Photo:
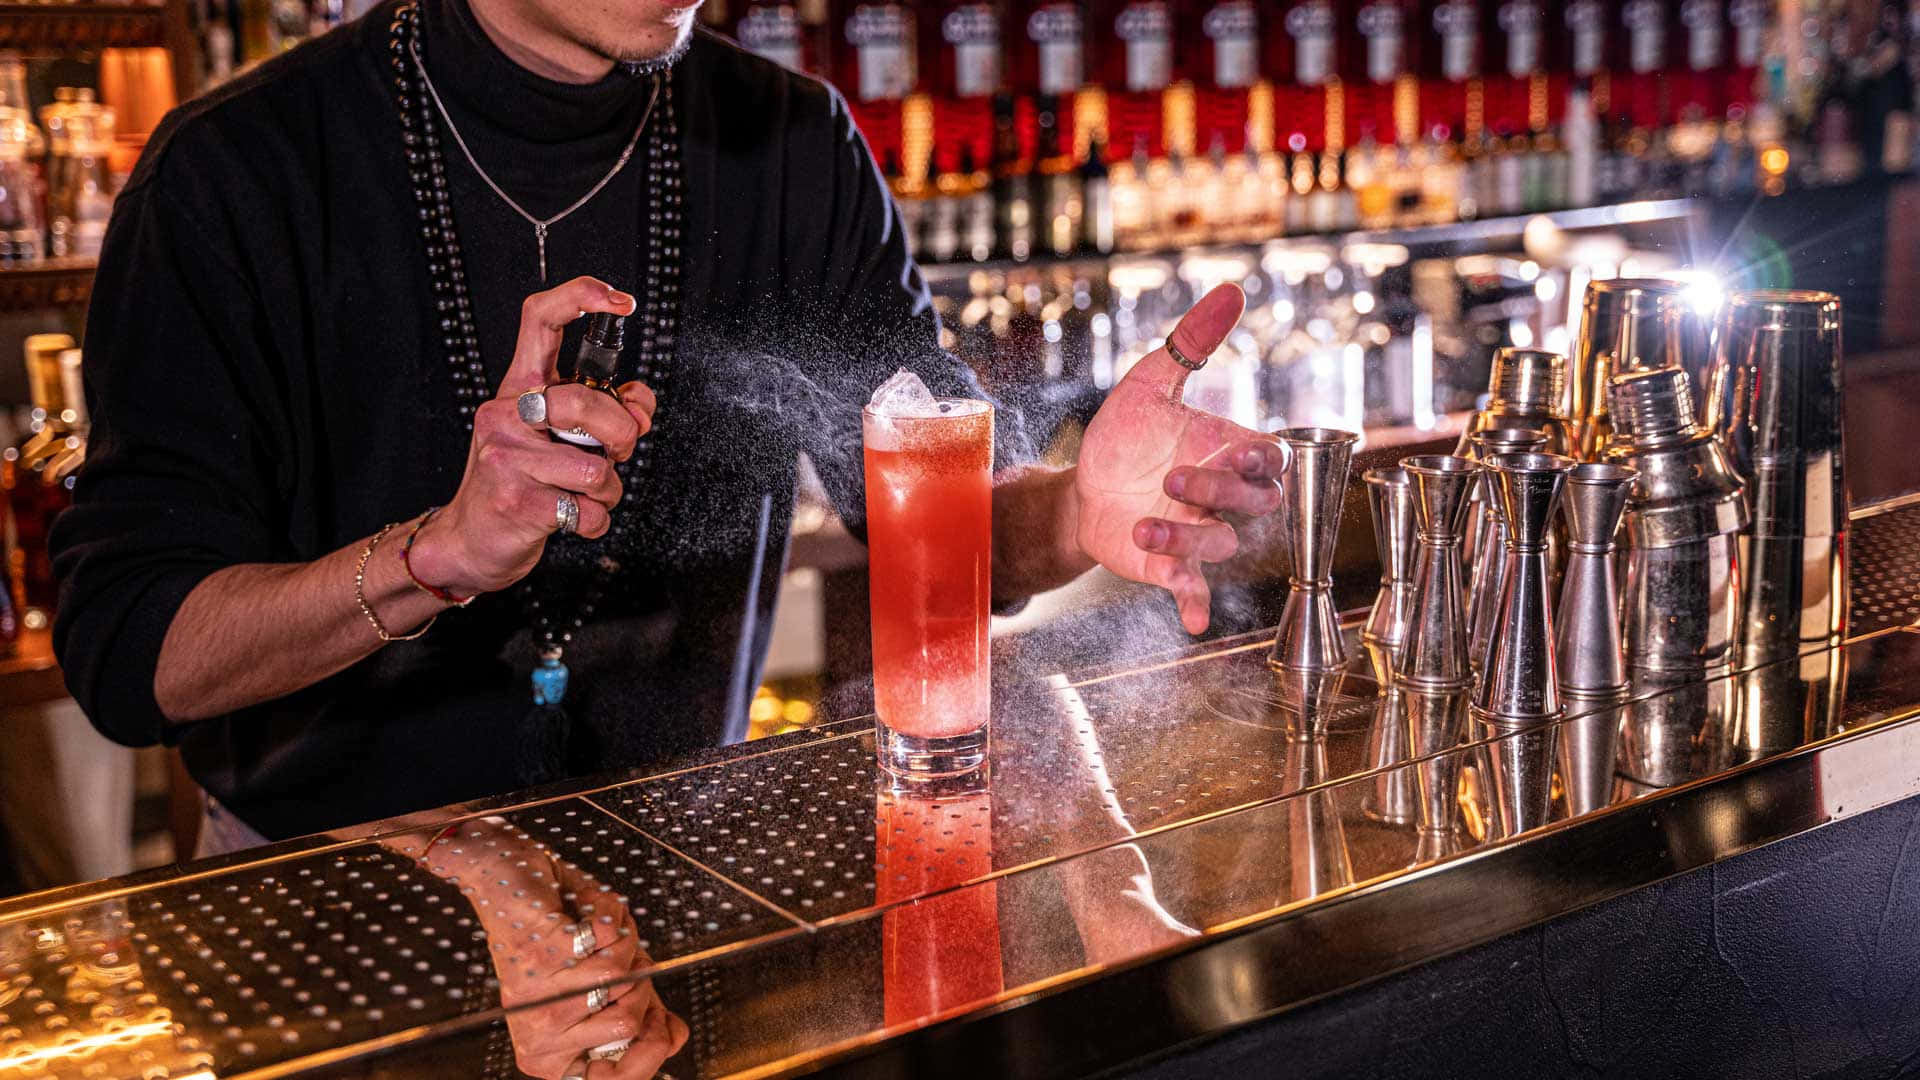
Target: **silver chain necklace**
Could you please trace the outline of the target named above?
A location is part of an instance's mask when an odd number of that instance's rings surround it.
[[[645,110],[633,134],[610,170],[580,198],[564,209],[545,219],[536,218],[505,192],[482,167],[468,147],[454,123],[424,65],[416,42],[409,42],[409,50],[426,89],[453,140],[473,169],[491,190],[509,207],[533,226],[538,252],[539,277],[543,284],[547,282],[546,239],[550,228],[588,203],[623,169],[632,156],[652,114],[660,93],[661,76],[653,76],[653,88]]]

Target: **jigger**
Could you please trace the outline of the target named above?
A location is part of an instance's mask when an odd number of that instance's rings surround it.
[[[1425,455],[1403,459],[1400,464],[1413,478],[1417,542],[1411,623],[1395,680],[1416,689],[1433,691],[1466,688],[1472,685],[1472,671],[1468,663],[1463,574],[1460,552],[1471,487],[1478,481],[1479,464],[1459,456]]]
[[[1485,463],[1507,529],[1504,575],[1499,592],[1499,608],[1486,667],[1474,699],[1475,715],[1504,724],[1525,724],[1555,719],[1561,714],[1551,601],[1549,596],[1546,551],[1547,531],[1574,463],[1570,458],[1540,454],[1507,454],[1494,457]]]
[[[1412,573],[1416,540],[1412,478],[1404,468],[1373,468],[1364,474],[1381,572],[1377,596],[1363,629],[1362,641],[1395,652],[1404,645],[1410,623],[1413,594]]]
[[[1629,467],[1611,464],[1581,464],[1568,473],[1562,517],[1567,526],[1570,538],[1555,631],[1560,690],[1590,698],[1622,693],[1628,685],[1619,625],[1620,598],[1615,539],[1637,472]]]
[[[1492,474],[1483,470],[1474,507],[1470,512],[1468,537],[1473,543],[1465,554],[1470,567],[1467,612],[1469,631],[1469,657],[1476,669],[1484,662],[1497,615],[1498,592],[1505,573],[1507,528],[1493,488]],[[1473,458],[1483,464],[1502,454],[1543,453],[1549,438],[1538,429],[1506,428],[1480,432],[1472,437]],[[1472,529],[1477,520],[1478,532]]]
[[[1456,749],[1466,735],[1468,706],[1466,690],[1435,692],[1403,690],[1400,703],[1406,714],[1410,755],[1420,759],[1417,766],[1418,829],[1416,864],[1448,856],[1458,850],[1460,775],[1466,752]]]
[[[1290,450],[1281,508],[1292,560],[1289,593],[1269,662],[1274,667],[1297,671],[1325,671],[1343,667],[1346,657],[1331,589],[1332,562],[1353,446],[1359,438],[1354,432],[1322,428],[1291,428],[1276,433]]]

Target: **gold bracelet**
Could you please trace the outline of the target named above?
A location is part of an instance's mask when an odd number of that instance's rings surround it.
[[[381,642],[407,641],[420,638],[430,630],[438,618],[437,613],[418,630],[411,634],[400,636],[391,635],[374,612],[364,595],[364,582],[366,568],[378,543],[394,529],[398,523],[389,523],[373,536],[360,554],[355,574],[355,598],[360,608]]]

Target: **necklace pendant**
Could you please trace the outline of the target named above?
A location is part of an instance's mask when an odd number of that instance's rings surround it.
[[[534,229],[537,244],[539,276],[542,284],[547,282],[547,267],[545,249],[547,233],[546,224],[536,223]]]
[[[539,665],[532,670],[531,679],[534,704],[544,706],[559,706],[564,699],[568,687],[569,669],[561,660],[561,651],[556,649],[542,654]]]

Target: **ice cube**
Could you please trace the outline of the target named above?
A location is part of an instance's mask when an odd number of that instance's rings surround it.
[[[942,415],[942,410],[936,398],[918,375],[906,369],[900,369],[877,388],[870,399],[870,407],[879,415],[890,417],[929,417]]]

